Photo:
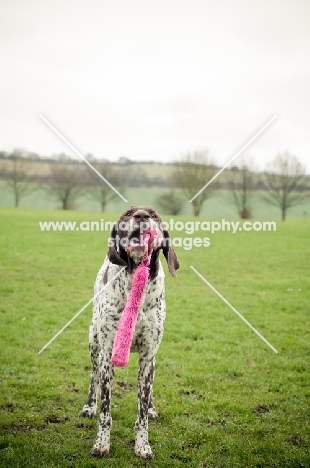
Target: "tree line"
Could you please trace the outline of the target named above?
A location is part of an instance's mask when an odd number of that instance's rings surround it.
[[[127,187],[152,186],[164,187],[166,190],[156,199],[157,203],[165,213],[174,215],[181,214],[184,201],[182,196],[192,200],[193,216],[199,216],[204,202],[218,190],[229,190],[234,201],[238,215],[241,219],[252,218],[251,200],[254,192],[261,192],[264,200],[280,209],[282,220],[286,219],[288,210],[310,196],[309,176],[306,176],[305,168],[296,157],[286,152],[277,156],[269,163],[264,172],[257,173],[251,160],[241,159],[238,163],[227,169],[196,197],[197,193],[220,169],[210,157],[208,151],[204,150],[186,154],[176,161],[167,164],[161,163],[162,170],[159,175],[150,174],[137,163],[126,158],[120,158],[117,164],[104,160],[97,160],[91,155],[85,155],[88,160],[104,178],[108,180],[119,192],[125,193]],[[102,211],[105,211],[106,205],[118,196],[94,171],[82,162],[74,160],[65,154],[56,155],[51,158],[44,158],[34,153],[28,153],[17,149],[10,153],[0,152],[0,180],[13,191],[14,205],[18,207],[22,199],[37,189],[44,189],[60,202],[63,210],[72,209],[76,200],[86,192],[100,205]],[[153,163],[144,161],[144,165]]]

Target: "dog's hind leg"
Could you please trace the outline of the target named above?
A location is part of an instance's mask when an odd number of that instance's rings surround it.
[[[91,418],[96,415],[97,403],[98,392],[99,386],[99,355],[100,349],[99,345],[97,332],[96,328],[93,323],[90,325],[89,336],[89,348],[92,365],[92,370],[90,383],[88,395],[86,402],[80,414],[81,417],[87,417]]]
[[[154,368],[155,360],[154,356],[151,356],[147,354],[140,354],[138,380],[138,414],[135,426],[135,452],[137,456],[146,459],[152,458],[153,454],[148,439],[148,413],[154,374]]]
[[[110,448],[110,433],[112,425],[111,410],[111,395],[114,373],[114,366],[110,363],[111,353],[107,355],[102,351],[99,358],[100,376],[101,402],[99,422],[99,425],[96,439],[92,449],[91,448],[90,454],[95,457],[103,457],[108,456]]]
[[[150,390],[150,396],[148,408],[148,420],[154,420],[158,418],[158,414],[154,405],[153,398],[153,385],[152,383]],[[155,359],[154,357],[153,365],[153,369],[155,369]],[[153,380],[155,376],[155,370],[153,370]]]

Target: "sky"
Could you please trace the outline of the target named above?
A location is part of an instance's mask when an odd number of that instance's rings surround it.
[[[276,114],[276,119],[249,147],[244,154],[259,169],[263,169],[281,152],[288,151],[299,159],[310,173],[310,3],[306,0],[155,0],[90,0],[86,2],[78,0],[0,0],[0,150],[10,151],[18,147],[47,156],[64,152],[78,158],[66,145],[38,116],[43,115],[84,155],[90,153],[97,157],[114,161],[123,156],[135,160],[152,160],[167,162],[178,159],[187,153],[206,149],[216,164],[224,164]]]

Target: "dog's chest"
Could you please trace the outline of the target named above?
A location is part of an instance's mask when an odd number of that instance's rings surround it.
[[[94,319],[103,345],[114,340],[115,332],[123,310],[126,304],[127,299],[131,286],[131,276],[124,270],[117,276],[121,268],[111,263],[106,259],[98,273],[95,285],[95,294],[100,293],[94,302]],[[161,264],[160,266],[157,277],[148,283],[146,290],[139,312],[135,328],[131,350],[134,351],[145,346],[158,347],[162,337],[166,312],[165,307],[164,284],[164,272]],[[101,293],[98,292],[104,289]]]

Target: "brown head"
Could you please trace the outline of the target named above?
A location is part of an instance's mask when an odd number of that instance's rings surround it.
[[[118,222],[114,225],[109,242],[108,256],[110,261],[115,264],[122,266],[127,266],[130,273],[139,265],[143,258],[144,252],[144,248],[140,245],[139,238],[141,232],[147,229],[156,229],[157,235],[152,247],[153,250],[150,263],[150,279],[154,279],[158,272],[159,262],[158,262],[161,249],[167,261],[169,271],[172,276],[176,277],[176,271],[179,267],[179,263],[176,254],[172,247],[169,232],[163,228],[161,219],[157,212],[152,208],[148,206],[132,206],[123,213]]]

